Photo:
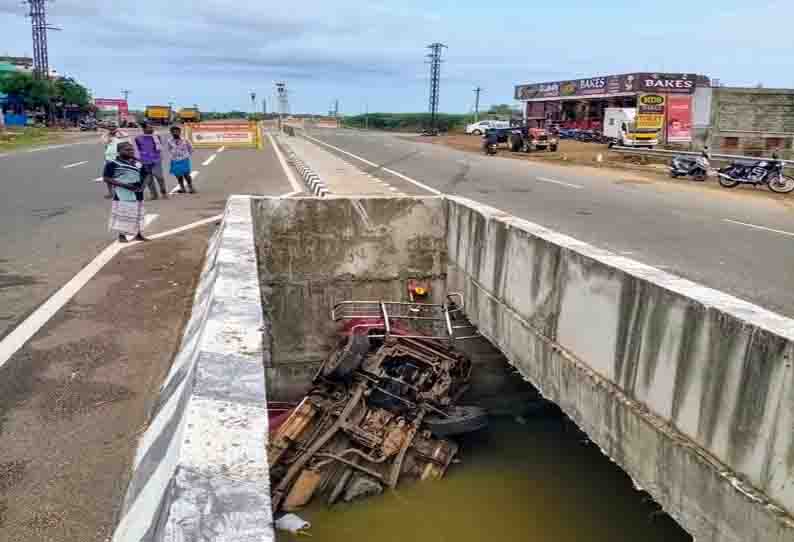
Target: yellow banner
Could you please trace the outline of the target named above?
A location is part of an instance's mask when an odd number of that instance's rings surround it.
[[[642,129],[654,129],[659,130],[663,127],[664,123],[664,114],[639,114],[637,117],[637,128]]]

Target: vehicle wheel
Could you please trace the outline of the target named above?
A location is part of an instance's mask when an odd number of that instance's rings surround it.
[[[615,142],[612,140],[610,140],[607,145],[609,149],[613,148],[615,146]]]
[[[478,129],[474,129],[476,130],[472,131],[472,135],[479,136],[483,135],[482,134],[482,131]]]
[[[674,179],[676,179],[680,176],[677,173],[671,170],[670,173],[670,177]]]
[[[522,142],[520,138],[518,137],[511,137],[510,140],[509,149],[513,152],[518,152],[521,150],[522,146]]]
[[[549,151],[552,152],[557,152],[558,148],[557,145],[552,145],[549,147]]]
[[[344,349],[336,352],[325,362],[320,371],[323,376],[328,378],[345,379],[356,370],[360,367],[370,347],[369,337],[366,335],[351,335]]]
[[[731,188],[735,187],[740,184],[740,181],[736,181],[732,179],[721,176],[718,177],[719,181],[719,184],[724,187],[727,188]]]
[[[448,416],[434,415],[429,416],[424,419],[424,425],[435,435],[439,437],[443,437],[463,434],[473,432],[487,427],[488,423],[488,418],[487,413],[484,409],[474,406],[456,406],[450,408],[447,412]]]
[[[773,191],[777,193],[781,193],[785,194],[794,191],[794,178],[787,176],[781,175],[779,178],[769,183],[769,188]]]

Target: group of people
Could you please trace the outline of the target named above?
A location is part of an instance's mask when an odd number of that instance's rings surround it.
[[[108,190],[107,198],[113,200],[109,228],[117,233],[119,242],[127,242],[127,235],[133,235],[135,240],[147,241],[142,232],[144,224],[144,192],[148,186],[152,200],[169,197],[163,170],[163,147],[167,148],[170,158],[170,173],[175,176],[179,185],[178,193],[196,193],[193,184],[191,159],[193,148],[190,142],[182,136],[181,127],[175,126],[170,128],[170,137],[164,142],[160,135],[155,134],[153,126],[144,124],[142,134],[129,141],[128,135],[117,128],[113,128],[103,135],[103,141],[105,145],[105,165],[103,173],[103,180]]]

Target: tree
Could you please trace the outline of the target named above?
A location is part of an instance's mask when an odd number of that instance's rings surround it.
[[[87,89],[71,78],[65,77],[57,80],[54,84],[54,99],[62,101],[65,105],[72,106],[76,106],[82,109],[86,108],[90,105],[91,97]]]
[[[67,77],[59,79],[55,81],[34,79],[30,74],[20,72],[14,72],[0,76],[0,91],[16,98],[28,109],[49,108],[54,103],[60,103],[64,106],[76,106],[85,110],[90,106],[90,94],[87,89],[72,79]]]
[[[492,105],[490,109],[488,110],[487,114],[494,115],[505,115],[509,116],[512,112],[512,107],[508,104],[498,104],[496,105]]]

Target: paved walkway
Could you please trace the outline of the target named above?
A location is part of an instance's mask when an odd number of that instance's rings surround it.
[[[404,196],[405,194],[385,181],[366,173],[328,151],[302,137],[296,136],[284,136],[282,140],[316,173],[327,186],[331,194],[340,195],[395,195]]]

